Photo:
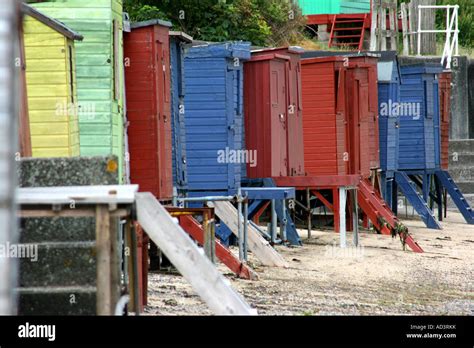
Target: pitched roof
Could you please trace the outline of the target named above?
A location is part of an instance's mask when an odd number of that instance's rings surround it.
[[[22,3],[22,7],[21,9],[23,14],[30,16],[36,19],[42,23],[46,25],[55,30],[66,37],[73,40],[82,40],[83,36],[72,30],[63,23],[51,17],[44,14],[33,7],[25,3]]]

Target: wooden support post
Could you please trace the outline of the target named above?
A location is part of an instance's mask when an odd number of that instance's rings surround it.
[[[258,276],[246,263],[242,262],[227,248],[217,239],[216,242],[216,255],[223,264],[224,264],[239,277],[244,279],[257,280]],[[204,242],[202,227],[192,216],[187,215],[179,216],[180,226],[195,240],[202,246]]]
[[[414,34],[415,28],[415,15],[415,9],[414,5],[411,1],[409,4],[408,2],[408,12],[409,32],[409,47],[410,47],[409,51],[410,54],[414,54],[415,50],[416,42],[416,35]]]
[[[390,36],[390,47],[392,51],[397,51],[398,31],[394,31],[396,30],[396,24],[394,23],[398,23],[396,7],[396,2],[395,4],[395,8],[392,7],[388,9],[389,14],[389,18],[390,30],[389,28]]]
[[[358,211],[358,195],[357,188],[352,189],[353,195],[353,243],[356,248],[359,244],[359,229],[358,222],[359,224]]]
[[[347,212],[346,219],[346,230],[351,231],[353,231],[353,206],[352,191],[348,189],[346,189],[346,208]]]
[[[112,300],[112,281],[113,277],[111,271],[112,241],[109,211],[108,205],[97,205],[96,210],[96,237],[97,259],[97,315],[113,315],[114,311]]]
[[[134,280],[134,274],[132,252],[132,240],[130,223],[128,220],[124,227],[125,251],[126,273],[128,284],[127,282],[128,287],[128,291],[130,298],[128,309],[132,312],[136,312],[139,307],[135,301],[135,295],[138,291],[137,285]]]
[[[401,3],[401,10],[402,22],[403,42],[403,55],[408,56],[409,54],[409,37],[408,33],[409,29],[408,28],[407,7],[406,3]]]
[[[339,199],[339,195],[338,188],[333,188],[332,190],[333,198],[333,202],[332,207],[333,205],[333,210],[334,224],[335,232],[340,232],[340,212]]]
[[[137,283],[139,287],[140,291],[139,297],[139,301],[142,306],[146,306],[148,303],[148,280],[149,258],[148,245],[149,247],[149,239],[148,237],[139,224],[134,224],[134,233],[132,235],[133,246],[136,251],[137,265],[136,275]]]
[[[379,34],[380,40],[380,50],[385,51],[387,50],[387,42],[386,21],[386,11],[385,7],[381,6],[380,7],[379,17],[380,27],[380,36]]]
[[[372,8],[371,27],[370,48],[370,51],[376,51],[377,49],[377,36],[378,32],[377,23],[377,17],[379,5],[378,6],[379,0],[371,0],[372,4]]]
[[[110,247],[110,262],[111,284],[111,294],[112,314],[116,313],[115,312],[115,307],[120,298],[121,286],[121,249],[121,244],[119,240],[119,235],[118,231],[119,225],[119,220],[115,217],[110,216],[112,212],[116,210],[116,205],[112,205],[113,209],[109,204],[109,217],[110,221],[109,225],[110,229],[110,233],[109,235],[111,240]]]
[[[113,315],[115,312],[115,306],[120,297],[120,276],[118,232],[118,223],[117,218],[111,217],[110,209],[109,205],[100,204],[96,206],[96,230],[97,276],[97,315]]]
[[[206,256],[214,263],[216,262],[215,257],[215,239],[213,225],[214,224],[213,219],[211,221],[209,214],[206,209],[203,213],[203,223],[204,241],[203,245]]]
[[[128,284],[128,288],[130,299],[129,311],[132,312],[139,313],[143,311],[143,303],[140,292],[141,286],[139,285],[138,278],[137,251],[136,238],[133,234],[131,221],[127,221],[125,225],[125,237],[126,245],[125,254],[127,262]]]
[[[395,32],[396,37],[397,47],[398,49],[398,39],[399,29],[398,12],[398,7],[397,2],[395,2],[393,3],[394,9],[394,14],[395,26],[396,27],[392,28]]]

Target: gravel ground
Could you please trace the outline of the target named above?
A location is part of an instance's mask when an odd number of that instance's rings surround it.
[[[217,266],[231,282],[234,288],[262,315],[395,315],[399,314],[418,315],[474,315],[474,273],[473,268],[474,226],[466,225],[460,213],[450,212],[440,231],[427,229],[420,220],[404,220],[411,233],[425,251],[422,255],[408,251],[403,251],[399,240],[371,233],[361,233],[361,247],[343,250],[337,247],[338,233],[313,231],[311,240],[306,240],[306,231],[301,231],[304,247],[277,247],[278,251],[290,262],[290,269],[264,267],[250,254],[250,263],[258,273],[259,281],[249,281],[236,278],[221,264]],[[144,311],[150,315],[212,315],[210,311],[179,273],[150,273],[149,286],[149,305]]]

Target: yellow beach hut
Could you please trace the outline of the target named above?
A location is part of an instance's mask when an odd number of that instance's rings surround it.
[[[80,153],[76,81],[75,55],[74,40],[83,40],[83,37],[60,22],[42,13],[29,5],[23,4],[22,9],[24,16],[23,28],[24,32],[24,43],[26,63],[26,74],[29,116],[33,157],[65,157],[78,156]]]

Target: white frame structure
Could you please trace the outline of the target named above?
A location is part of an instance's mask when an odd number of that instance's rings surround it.
[[[418,5],[418,29],[416,33],[418,37],[417,44],[417,56],[421,56],[421,35],[424,33],[446,33],[446,38],[441,61],[442,66],[446,63],[446,69],[451,69],[451,63],[454,50],[454,56],[459,56],[459,51],[458,42],[459,32],[458,21],[459,5]],[[447,10],[446,19],[446,30],[424,30],[421,26],[421,13],[423,9],[442,9]]]

